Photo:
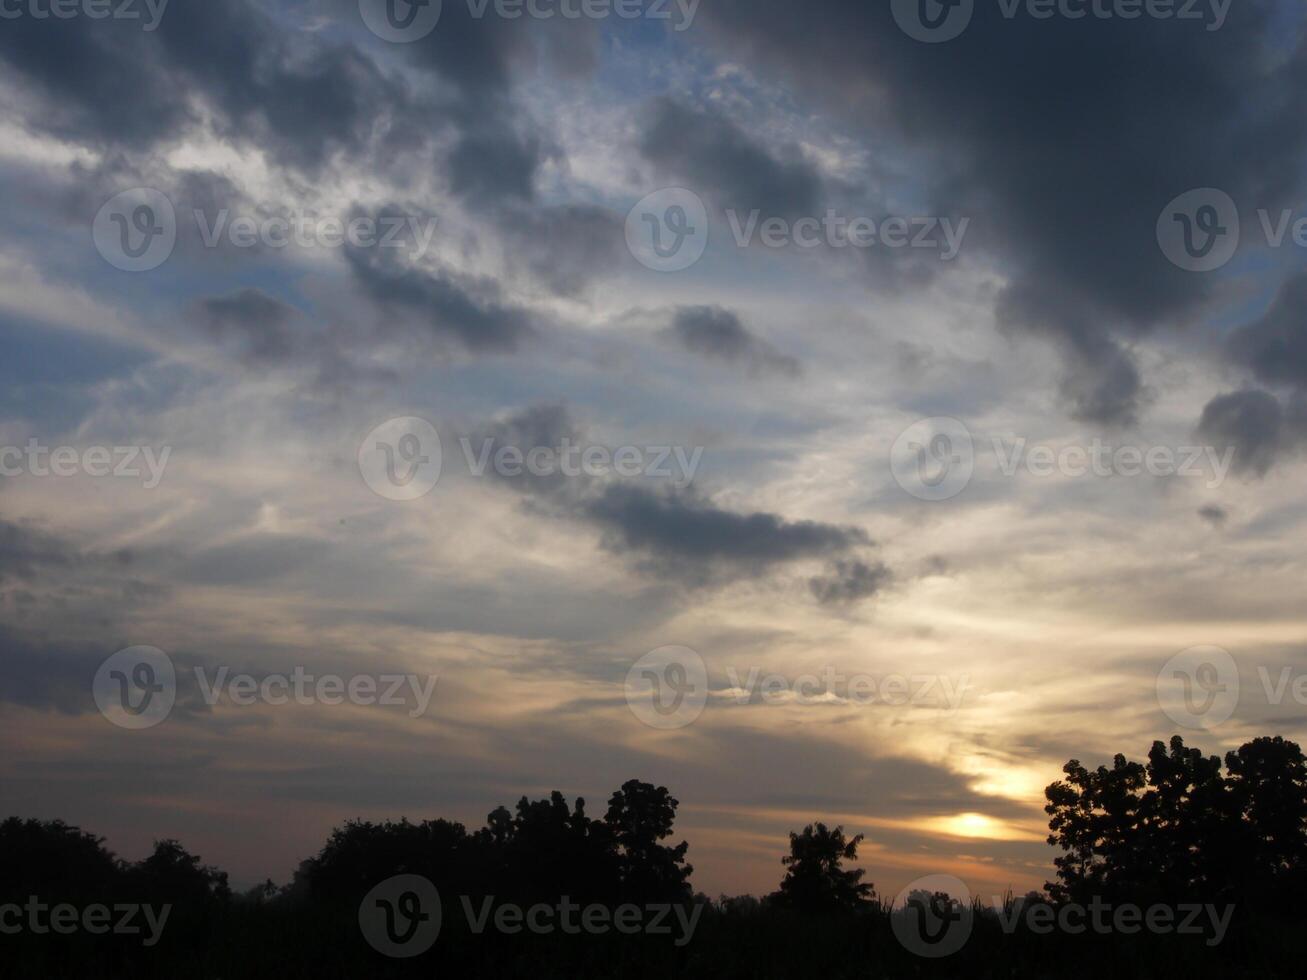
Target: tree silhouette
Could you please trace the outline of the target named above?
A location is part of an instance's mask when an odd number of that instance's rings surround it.
[[[875,895],[872,885],[861,881],[865,872],[861,869],[846,869],[842,867],[843,861],[856,861],[858,847],[864,838],[861,834],[850,839],[845,837],[842,826],[830,831],[823,822],[807,825],[800,834],[790,833],[790,855],[781,860],[789,870],[772,899],[777,904],[806,912],[825,913],[862,910],[873,902]]]
[[[24,902],[29,895],[48,896],[51,901],[89,902],[102,900],[112,893],[121,873],[121,863],[103,847],[103,840],[60,821],[47,822],[9,818],[0,824],[0,900]]]
[[[618,873],[622,894],[641,902],[671,902],[688,900],[691,895],[689,880],[693,867],[684,863],[689,844],[684,841],[673,847],[659,843],[672,834],[675,816],[679,803],[666,789],[631,779],[612,795],[604,822],[618,850]]]
[[[1050,842],[1065,852],[1054,860],[1059,880],[1048,885],[1051,896],[1060,901],[1088,902],[1093,899],[1143,901],[1265,903],[1271,895],[1277,903],[1299,895],[1307,862],[1307,764],[1298,746],[1277,737],[1257,739],[1228,754],[1224,775],[1219,756],[1206,757],[1175,735],[1168,746],[1155,741],[1146,766],[1117,755],[1112,766],[1090,771],[1073,759],[1063,769],[1066,778],[1047,788]]]
[[[1293,929],[1301,917],[1307,873],[1307,762],[1298,746],[1281,738],[1258,738],[1219,759],[1176,739],[1153,745],[1144,763],[1119,756],[1093,771],[1072,760],[1047,792],[1052,844],[1058,846],[1057,881],[1048,886],[1054,903],[1157,905],[1206,904],[1232,909],[1229,936],[1214,949],[1201,937],[1108,933],[1079,935],[1023,927],[1018,907],[1042,911],[1044,896],[1009,897],[998,910],[963,905],[941,892],[914,891],[907,899],[941,920],[967,919],[968,939],[956,958],[927,962],[891,938],[899,924],[854,863],[863,839],[817,821],[791,834],[780,888],[762,900],[742,895],[712,904],[691,892],[686,842],[670,845],[679,803],[665,787],[630,780],[611,796],[603,820],[590,817],[581,798],[570,804],[561,792],[493,810],[478,831],[447,820],[352,821],[334,829],[318,854],[302,863],[291,886],[279,889],[270,882],[234,895],[224,875],[167,838],[139,863],[120,861],[94,836],[62,823],[9,819],[0,824],[0,905],[13,904],[0,938],[0,976],[200,978],[466,975],[551,977],[902,976],[1172,976],[1286,976],[1301,972]],[[696,903],[697,930],[682,949],[674,933],[625,935],[614,929],[573,928],[570,933],[472,926],[460,907],[484,908],[549,906],[566,898],[576,907]],[[411,959],[389,960],[366,940],[359,924],[362,898],[391,877],[412,874],[428,878],[442,895],[444,915],[437,944]],[[168,905],[167,926],[152,946],[136,935],[61,934],[29,928],[24,904],[33,896],[44,903]]]

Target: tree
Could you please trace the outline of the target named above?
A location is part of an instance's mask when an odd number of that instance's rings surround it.
[[[584,799],[578,798],[570,811],[564,796],[555,790],[548,800],[530,801],[524,796],[519,800],[515,816],[502,806],[487,816],[487,826],[477,834],[485,859],[493,866],[498,895],[511,897],[524,904],[552,900],[562,895],[581,901],[599,901],[612,896],[617,888],[617,865],[611,835],[604,823],[587,818]]]
[[[1226,755],[1230,809],[1242,832],[1232,847],[1231,867],[1242,877],[1242,892],[1252,900],[1259,898],[1281,907],[1289,903],[1300,908],[1307,880],[1307,762],[1298,746],[1280,737],[1257,739]]]
[[[1226,755],[1226,773],[1222,774],[1220,757],[1204,755],[1175,736],[1168,746],[1155,741],[1146,767],[1117,754],[1112,767],[1090,772],[1074,759],[1064,769],[1065,779],[1047,787],[1050,842],[1065,852],[1055,859],[1059,881],[1047,885],[1054,900],[1087,902],[1096,897],[1108,901],[1225,902],[1247,905],[1272,900],[1282,904],[1301,894],[1307,867],[1307,763],[1299,747],[1278,737],[1257,739]]]
[[[39,895],[50,901],[93,902],[111,898],[122,871],[122,863],[104,848],[102,839],[59,821],[47,822],[30,819],[9,818],[0,823],[0,904],[11,901],[23,902],[31,895]]]
[[[617,850],[618,878],[624,900],[640,902],[669,902],[686,901],[692,896],[688,880],[694,868],[684,862],[689,843],[683,841],[674,847],[659,843],[671,835],[678,803],[665,788],[631,779],[611,797],[604,822]]]
[[[831,830],[819,822],[805,827],[801,834],[790,833],[790,855],[781,860],[789,870],[772,899],[775,903],[802,911],[816,913],[851,912],[864,909],[875,900],[873,885],[861,881],[865,873],[862,869],[841,867],[844,861],[856,861],[858,847],[864,838],[862,834],[846,839],[842,826]]]

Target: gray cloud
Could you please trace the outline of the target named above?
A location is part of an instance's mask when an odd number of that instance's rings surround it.
[[[511,351],[535,331],[525,310],[501,304],[497,299],[498,286],[490,281],[457,280],[446,272],[430,272],[404,264],[397,258],[383,254],[381,249],[364,249],[346,245],[345,254],[350,269],[367,297],[386,315],[413,321],[426,327],[433,338],[455,341],[468,350],[479,352]]]
[[[753,335],[743,324],[736,313],[718,306],[678,307],[674,313],[671,331],[676,340],[688,350],[708,357],[745,365],[752,374],[773,373],[794,377],[801,373],[800,363],[795,358],[782,354],[769,344]]]
[[[1070,410],[1084,419],[1111,423],[1131,421],[1145,393],[1127,346],[1130,338],[1160,323],[1185,321],[1209,298],[1210,282],[1170,266],[1157,247],[1153,226],[1167,201],[1194,187],[1219,186],[1240,201],[1285,202],[1300,185],[1304,145],[1301,126],[1307,51],[1290,45],[1271,54],[1280,36],[1272,0],[1235,4],[1220,32],[1177,20],[1003,17],[996,4],[977,4],[969,30],[948,44],[926,45],[909,38],[894,24],[889,5],[835,0],[796,5],[780,0],[726,0],[705,7],[700,17],[727,49],[760,68],[785,71],[801,87],[879,141],[893,131],[915,152],[922,179],[941,201],[973,217],[974,237],[1009,263],[1010,283],[999,299],[999,315],[1008,325],[1054,339],[1070,365]]]
[[[642,558],[662,573],[696,580],[721,574],[734,578],[756,576],[783,562],[831,556],[871,543],[862,530],[811,521],[790,522],[775,514],[760,512],[741,514],[719,508],[689,492],[660,492],[636,486],[617,484],[608,486],[583,508],[585,515],[605,531],[604,544],[608,550]]]
[[[720,207],[749,212],[758,208],[764,216],[797,217],[816,214],[823,188],[818,174],[793,143],[770,147],[754,141],[739,126],[720,114],[699,110],[668,98],[659,98],[650,106],[643,124],[640,146],[644,155],[669,177],[690,181],[692,188],[711,196]]]
[[[1307,389],[1307,273],[1300,273],[1284,285],[1266,315],[1259,320],[1238,330],[1231,339],[1230,349],[1235,359],[1250,368],[1258,380],[1267,385],[1285,385],[1300,389]]]
[[[768,512],[739,513],[716,506],[691,489],[673,486],[655,487],[638,483],[552,473],[543,477],[525,473],[514,476],[494,475],[495,479],[529,497],[542,515],[586,522],[601,531],[601,546],[611,553],[631,559],[638,569],[669,580],[696,585],[760,577],[787,563],[842,555],[872,545],[864,530],[814,521],[792,521]],[[488,437],[497,446],[515,446],[525,451],[534,446],[558,448],[565,438],[575,445],[587,445],[587,437],[563,405],[535,406],[480,427],[472,441],[474,450]],[[843,580],[831,590],[867,588],[863,569],[873,576],[889,574],[881,565],[873,569],[855,562],[837,566]]]
[[[1218,505],[1205,505],[1199,509],[1198,514],[1205,521],[1215,527],[1223,527],[1227,522],[1230,516],[1228,511],[1224,508]]]
[[[317,43],[288,32],[247,0],[171,4],[156,31],[146,33],[134,21],[21,17],[7,22],[0,38],[0,61],[16,74],[31,96],[26,122],[34,128],[62,138],[137,151],[175,135],[184,126],[197,121],[199,109],[209,110],[222,135],[272,151],[282,162],[306,168],[318,167],[335,151],[357,152],[371,139],[378,106],[412,110],[415,106],[402,85],[382,75],[373,63],[349,46]]]
[[[1236,452],[1233,466],[1237,472],[1264,475],[1275,462],[1278,455],[1298,443],[1304,431],[1287,419],[1280,402],[1269,392],[1253,389],[1246,389],[1214,398],[1205,408],[1199,426],[1200,433],[1214,442],[1218,449],[1234,448]]]
[[[838,560],[831,563],[825,576],[813,578],[810,582],[812,593],[822,604],[831,605],[856,602],[874,596],[888,583],[892,576],[888,567],[881,563],[872,565],[856,560]]]
[[[256,289],[245,289],[235,294],[201,300],[199,304],[204,330],[223,346],[235,349],[242,361],[248,364],[282,363],[290,361],[301,353],[300,337],[291,325],[295,315],[294,309]]]
[[[77,557],[77,552],[64,540],[30,525],[0,520],[0,584],[12,579],[33,580],[45,567],[69,567]]]
[[[1204,410],[1199,430],[1238,448],[1237,466],[1241,471],[1264,475],[1283,454],[1295,451],[1307,441],[1307,313],[1307,273],[1299,273],[1282,286],[1265,316],[1234,331],[1227,346],[1231,358],[1263,385],[1289,391],[1285,401],[1271,391],[1251,388],[1213,399]]]
[[[575,296],[591,283],[614,269],[625,246],[621,218],[612,211],[588,205],[571,204],[543,207],[506,207],[498,214],[497,223],[502,235],[535,278],[558,295]]]

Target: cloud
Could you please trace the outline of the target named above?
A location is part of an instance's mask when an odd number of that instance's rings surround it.
[[[699,585],[762,577],[784,564],[841,555],[871,546],[870,538],[859,528],[812,521],[792,521],[768,512],[737,513],[717,506],[691,489],[672,485],[662,486],[590,475],[567,476],[562,473],[502,475],[487,470],[496,480],[531,498],[542,515],[584,522],[600,530],[603,549],[631,560],[637,569],[671,581]],[[558,449],[565,440],[577,447],[594,445],[562,404],[534,406],[481,426],[472,440],[473,454],[489,439],[494,447],[513,446],[525,452],[536,446]],[[888,574],[880,565],[871,570],[857,562],[840,567],[845,581],[831,588],[865,589],[869,583],[861,568],[874,576]]]
[[[292,308],[257,289],[248,288],[232,295],[202,299],[199,304],[204,330],[221,345],[235,350],[240,359],[249,366],[290,362],[302,352],[299,335],[291,325],[296,312]]]
[[[796,144],[784,143],[769,147],[753,140],[733,122],[719,113],[700,110],[668,98],[658,98],[647,108],[639,145],[644,156],[670,177],[689,181],[692,189],[710,195],[720,207],[747,213],[759,209],[764,217],[778,216],[793,218],[816,214],[822,191],[822,182],[814,167],[804,158]]]
[[[1232,337],[1229,346],[1235,360],[1251,369],[1257,380],[1268,385],[1287,385],[1300,390],[1307,389],[1307,273],[1300,273],[1284,284],[1267,313],[1261,319],[1238,330]]]
[[[0,583],[15,579],[29,581],[37,577],[41,570],[50,567],[68,567],[75,561],[77,553],[65,540],[29,525],[0,520]]]
[[[610,485],[584,507],[584,514],[605,531],[604,546],[612,552],[644,558],[664,575],[679,576],[695,581],[721,574],[729,578],[757,577],[776,565],[797,560],[826,557],[870,544],[869,538],[860,529],[810,521],[790,522],[778,515],[764,512],[740,513],[724,510],[686,491],[657,491],[625,484]]]
[[[334,152],[357,153],[372,140],[378,108],[412,112],[416,105],[401,84],[384,76],[370,60],[348,45],[320,43],[288,31],[248,1],[172,4],[154,32],[144,32],[135,21],[20,17],[7,22],[0,44],[0,61],[16,74],[29,97],[24,117],[35,130],[75,142],[136,152],[173,138],[208,112],[219,133],[245,146],[257,146],[287,164],[308,169],[320,167]]]
[[[862,129],[869,142],[896,139],[925,190],[950,208],[973,216],[973,237],[1001,262],[1008,280],[996,307],[1004,325],[1049,338],[1062,349],[1073,382],[1068,391],[1072,414],[1095,422],[1127,422],[1136,416],[1146,393],[1129,350],[1129,341],[1158,324],[1185,321],[1210,297],[1210,281],[1178,270],[1164,259],[1155,241],[1155,220],[1169,200],[1194,187],[1213,186],[1265,206],[1292,198],[1303,169],[1304,134],[1297,122],[1304,107],[1307,49],[1277,45],[1282,34],[1271,1],[1236,4],[1220,31],[1178,20],[1004,17],[997,4],[978,4],[968,31],[946,44],[921,44],[900,31],[887,4],[833,0],[797,5],[781,0],[725,0],[704,7],[700,21],[729,53],[774,78],[781,71],[819,105]]]
[[[810,579],[810,587],[815,597],[824,605],[831,605],[855,602],[876,595],[892,577],[888,567],[880,563],[869,565],[861,561],[851,560],[838,560],[831,563],[827,575]]]
[[[528,311],[498,302],[498,286],[490,281],[455,280],[452,274],[442,271],[431,272],[412,266],[405,266],[398,258],[386,255],[379,249],[365,249],[346,245],[345,254],[350,269],[364,293],[385,315],[418,323],[426,328],[432,337],[456,342],[468,350],[481,353],[511,351],[535,332]]]
[[[1263,390],[1247,389],[1214,398],[1204,409],[1199,426],[1200,434],[1214,441],[1218,451],[1233,447],[1236,451],[1233,466],[1236,472],[1264,476],[1274,464],[1281,453],[1296,446],[1307,432],[1299,415],[1288,416],[1274,395]]]
[[[497,226],[514,253],[535,278],[557,295],[574,296],[582,291],[593,281],[614,271],[625,248],[622,221],[614,211],[580,203],[542,207],[505,207],[498,213]]]
[[[1205,521],[1215,527],[1219,528],[1224,526],[1227,522],[1230,516],[1228,510],[1218,505],[1205,505],[1199,509],[1198,514]]]
[[[795,378],[802,372],[798,359],[782,354],[766,342],[756,337],[745,328],[737,314],[719,306],[677,307],[674,314],[671,329],[673,337],[688,350],[707,357],[745,365],[751,374],[773,373]]]

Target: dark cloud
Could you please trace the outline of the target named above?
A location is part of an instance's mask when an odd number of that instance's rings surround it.
[[[487,447],[491,456],[502,448],[511,447],[519,450],[524,455],[537,446],[560,450],[565,441],[574,446],[583,446],[582,436],[565,405],[560,404],[533,406],[481,426],[469,439],[473,456],[479,459]],[[565,475],[560,468],[543,476],[524,469],[515,475],[501,473],[491,464],[485,471],[492,478],[511,486],[524,495],[555,496],[561,498],[574,497],[584,491],[584,484],[576,482],[583,478]]]
[[[232,586],[269,582],[312,567],[320,567],[328,562],[332,554],[331,544],[324,540],[291,535],[257,534],[234,543],[203,549],[189,556],[175,574],[180,580],[205,585]]]
[[[1213,441],[1218,449],[1234,448],[1236,452],[1233,465],[1236,472],[1264,475],[1276,461],[1278,455],[1298,441],[1293,429],[1287,422],[1284,409],[1274,395],[1266,391],[1247,389],[1214,398],[1204,409],[1199,427],[1202,436]]]
[[[1215,398],[1205,408],[1199,430],[1239,449],[1235,465],[1241,471],[1263,476],[1282,454],[1294,451],[1307,442],[1307,312],[1307,273],[1297,275],[1283,285],[1264,317],[1233,332],[1227,347],[1232,360],[1265,386],[1288,392],[1283,399],[1272,391],[1252,388]]]
[[[1009,281],[997,308],[1006,324],[1054,339],[1071,365],[1070,410],[1089,420],[1123,423],[1136,415],[1144,391],[1128,349],[1130,338],[1160,323],[1185,321],[1208,299],[1211,280],[1183,272],[1166,262],[1155,240],[1155,222],[1167,202],[1190,188],[1212,186],[1267,207],[1289,199],[1300,184],[1305,135],[1301,125],[1307,50],[1287,42],[1273,15],[1284,10],[1271,0],[1235,4],[1220,31],[1180,20],[1003,17],[998,4],[978,3],[968,31],[946,44],[920,44],[899,30],[888,4],[841,0],[796,4],[781,0],[723,0],[702,9],[701,20],[732,53],[773,75],[778,68],[836,113],[863,127],[869,143],[902,136],[922,183],[951,210],[973,215],[974,236],[1005,261]]]
[[[1302,389],[1307,388],[1307,273],[1301,273],[1285,284],[1263,318],[1238,330],[1231,339],[1230,348],[1236,360],[1250,368],[1257,379],[1267,385],[1284,385]]]
[[[811,521],[790,522],[777,515],[764,512],[742,514],[721,509],[689,492],[662,492],[626,484],[611,484],[585,506],[584,514],[604,530],[604,545],[608,550],[644,559],[664,573],[696,580],[722,572],[732,577],[748,577],[763,574],[776,564],[839,554],[871,543],[862,530]]]
[[[314,35],[287,31],[247,0],[222,3],[171,3],[155,31],[146,33],[136,21],[20,17],[6,22],[0,37],[0,61],[14,72],[29,97],[25,121],[35,128],[75,142],[138,151],[173,137],[207,111],[222,135],[271,152],[283,162],[306,168],[319,167],[334,151],[357,152],[371,139],[379,110],[413,111],[415,104],[407,91],[351,46],[321,43]]]
[[[27,524],[18,524],[0,519],[0,585],[14,578],[29,581],[36,578],[42,569],[50,567],[68,567],[76,560],[77,553],[67,541]]]
[[[534,193],[534,177],[541,158],[540,146],[537,138],[521,135],[504,126],[488,126],[465,133],[447,160],[447,172],[451,190],[479,204],[497,204],[505,199],[530,201]]]
[[[99,665],[112,651],[101,651],[88,646],[57,646],[34,639],[0,626],[0,648],[4,651],[5,669],[0,672],[0,702],[76,715],[96,710],[92,695],[92,681]]]
[[[385,314],[420,324],[435,338],[455,341],[472,352],[511,351],[534,332],[527,311],[498,302],[498,286],[487,280],[455,280],[451,274],[441,271],[431,272],[403,264],[399,259],[376,248],[366,249],[346,245],[345,255],[351,271],[367,297]]]
[[[796,359],[782,354],[769,344],[754,336],[743,324],[736,313],[718,306],[677,307],[671,329],[673,335],[686,349],[704,356],[745,365],[752,374],[773,373],[794,377],[800,374],[800,365]]]
[[[815,597],[823,604],[831,605],[856,602],[874,596],[887,584],[891,577],[888,567],[881,563],[872,565],[856,560],[837,560],[831,563],[825,576],[811,579],[810,587]]]
[[[588,23],[545,24],[525,18],[475,17],[468,4],[446,3],[437,30],[408,48],[412,63],[437,76],[453,89],[441,109],[441,117],[454,127],[455,138],[444,165],[451,189],[481,208],[493,211],[505,205],[534,199],[534,178],[542,162],[557,151],[512,100],[513,74],[543,65],[563,68],[564,75],[587,71],[595,64],[599,33]]]
[[[297,309],[257,289],[249,288],[226,296],[204,298],[195,305],[196,321],[201,334],[249,370],[264,372],[280,371],[304,381],[309,391],[325,395],[338,395],[367,380],[393,380],[395,373],[375,363],[371,350],[375,336],[359,323],[322,325],[314,323]]]
[[[1207,505],[1200,508],[1198,512],[1199,516],[1205,521],[1215,527],[1223,527],[1227,522],[1230,516],[1228,511],[1224,508],[1218,505]]]
[[[296,312],[292,308],[257,289],[246,289],[232,295],[201,300],[199,304],[203,327],[211,337],[225,347],[235,349],[243,362],[256,364],[281,363],[293,360],[300,352],[301,347],[298,332],[291,326]]]
[[[687,181],[692,189],[710,196],[719,207],[745,212],[759,209],[764,217],[776,216],[793,218],[816,214],[822,193],[821,178],[794,143],[764,146],[723,115],[694,108],[668,98],[658,98],[649,108],[643,123],[640,146],[642,153],[666,176]]]
[[[813,521],[790,521],[768,512],[740,513],[720,508],[687,487],[612,480],[585,473],[570,476],[563,473],[502,475],[489,466],[486,473],[530,499],[532,510],[551,519],[561,518],[590,524],[601,532],[601,546],[611,553],[630,559],[635,567],[656,577],[685,584],[698,585],[761,577],[786,563],[841,556],[873,544],[862,529]],[[508,445],[526,452],[535,446],[559,449],[565,441],[578,448],[593,445],[563,404],[535,406],[481,426],[470,440],[473,456],[483,453],[488,440],[492,452]],[[871,577],[889,575],[884,567],[840,562],[832,566],[842,578],[831,590],[867,588]]]
[[[583,291],[590,283],[615,269],[625,246],[622,219],[610,210],[588,205],[558,205],[546,207],[516,207],[504,209],[499,216],[498,227],[515,254],[536,279],[557,295],[574,296]]]

